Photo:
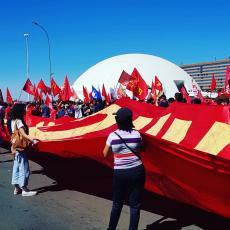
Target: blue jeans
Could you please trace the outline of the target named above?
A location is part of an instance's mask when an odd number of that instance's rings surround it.
[[[26,152],[21,152],[17,151],[15,154],[14,162],[13,166],[12,177],[12,185],[18,185],[20,188],[25,187],[28,185],[29,175],[30,175],[29,164],[26,154]]]
[[[113,204],[111,212],[109,225],[108,230],[115,230],[118,223],[121,211],[123,206],[125,195],[128,194],[129,203],[130,209],[130,221],[129,230],[137,230],[140,216],[140,210],[145,180],[145,171],[143,165],[141,165],[134,168],[126,169],[114,170],[113,183]]]

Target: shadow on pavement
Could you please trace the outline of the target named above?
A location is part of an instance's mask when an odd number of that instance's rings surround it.
[[[95,161],[84,158],[71,159],[61,158],[45,153],[40,153],[30,154],[30,159],[41,165],[44,169],[40,170],[32,171],[33,174],[44,174],[56,181],[53,184],[36,189],[40,193],[48,191],[59,191],[67,189],[72,190],[112,200],[112,170]],[[182,229],[182,227],[193,225],[199,226],[200,228],[210,230],[230,230],[230,220],[214,214],[206,212],[200,209],[175,201],[166,198],[147,191],[145,190],[142,209],[162,216],[162,218],[152,223],[148,223],[146,226],[146,230],[164,230],[162,229],[175,230]],[[167,218],[173,218],[174,220]]]

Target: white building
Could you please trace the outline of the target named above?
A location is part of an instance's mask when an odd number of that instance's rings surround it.
[[[155,74],[162,83],[167,98],[173,97],[176,92],[178,92],[178,89],[174,81],[178,81],[183,82],[187,90],[192,90],[192,78],[182,69],[178,66],[162,58],[150,55],[142,54],[126,54],[112,57],[98,63],[90,68],[85,72],[74,82],[73,87],[80,97],[82,99],[83,89],[82,89],[84,84],[90,92],[92,88],[92,85],[97,88],[101,89],[103,82],[108,93],[111,87],[114,88],[118,85],[117,84],[120,76],[123,70],[130,74],[131,74],[135,66],[139,72],[148,85],[151,86],[152,82],[155,78]]]

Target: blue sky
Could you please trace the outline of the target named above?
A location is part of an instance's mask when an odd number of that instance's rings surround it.
[[[52,71],[58,84],[62,86],[65,75],[67,74],[72,85],[79,75],[98,62],[113,56],[129,53],[142,53],[154,55],[164,58],[178,65],[182,64],[222,59],[230,57],[230,41],[229,16],[230,2],[225,0],[202,1],[195,0],[191,1],[141,0],[80,0],[17,0],[7,1],[0,0],[0,26],[1,30],[0,43],[0,87],[5,98],[6,87],[8,87],[14,99],[18,98],[21,90],[26,80],[26,50],[24,33],[30,33],[28,41],[29,47],[29,57],[30,79],[33,83],[37,83],[42,78],[47,85],[49,81],[49,70],[48,47],[47,39],[44,32],[38,27],[31,23],[35,20],[47,30],[50,38]]]

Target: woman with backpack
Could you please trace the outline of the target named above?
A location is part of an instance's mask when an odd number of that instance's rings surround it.
[[[27,150],[22,147],[18,148],[17,145],[19,141],[18,138],[16,138],[14,134],[17,132],[24,140],[24,141],[28,143],[35,144],[36,140],[32,139],[28,134],[28,128],[24,120],[25,110],[25,105],[23,104],[15,104],[12,109],[11,114],[11,128],[12,132],[11,143],[12,143],[11,150],[14,155],[14,159],[12,175],[12,185],[14,185],[14,195],[21,194],[23,195],[21,196],[33,196],[37,194],[37,192],[35,191],[30,191],[27,187],[29,179],[30,172],[29,167],[29,162],[27,156]],[[12,140],[13,137],[13,142]]]

